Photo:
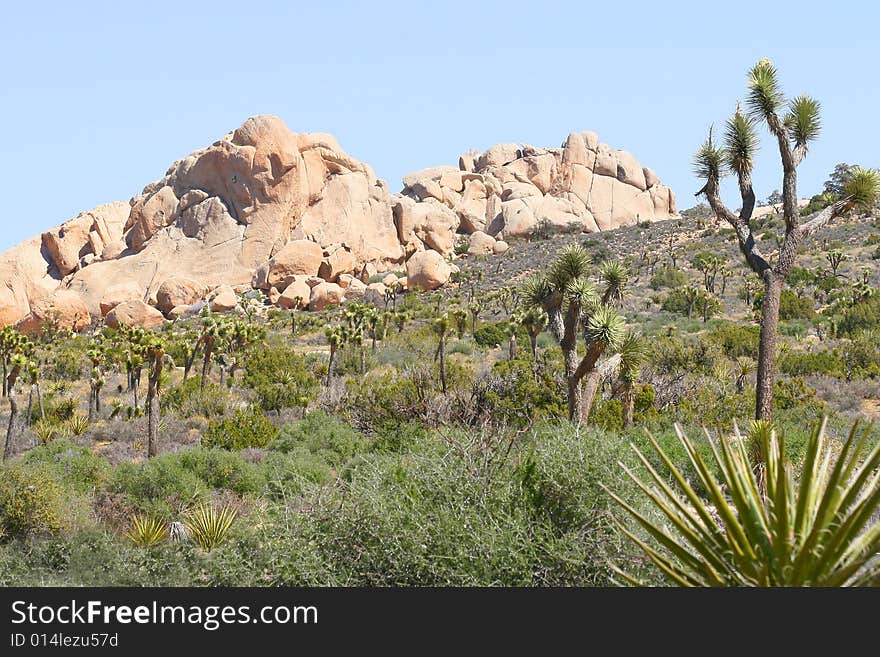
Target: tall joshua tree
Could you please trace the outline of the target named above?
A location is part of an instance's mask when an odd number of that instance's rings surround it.
[[[33,350],[33,344],[23,335],[16,333],[8,339],[10,346],[5,380],[7,396],[10,404],[10,415],[7,428],[5,444],[3,454],[3,461],[7,459],[11,452],[11,448],[15,438],[15,434],[19,411],[15,387],[18,379],[22,372],[27,372],[30,367],[29,357]]]
[[[620,396],[622,404],[622,426],[626,428],[633,424],[635,399],[635,384],[641,374],[642,367],[647,359],[648,352],[646,342],[639,334],[628,330],[620,345],[621,362],[619,378],[620,382]]]
[[[748,72],[747,112],[738,107],[725,126],[723,145],[716,145],[710,128],[708,137],[695,156],[695,172],[707,182],[696,195],[704,194],[716,215],[733,227],[741,250],[749,267],[762,279],[764,291],[761,313],[757,381],[756,419],[772,420],[776,349],[781,294],[787,277],[794,265],[799,247],[806,238],[819,232],[831,221],[854,208],[871,206],[880,190],[880,178],[876,172],[857,168],[847,183],[841,197],[808,221],[802,222],[797,205],[797,168],[807,155],[809,144],[818,137],[820,130],[820,103],[806,94],[787,101],[782,92],[776,69],[768,59],[762,59]],[[783,171],[782,190],[782,211],[785,227],[775,262],[760,251],[750,225],[756,201],[751,179],[758,145],[757,124],[764,123],[777,143]],[[720,199],[720,180],[727,172],[736,175],[742,201],[742,208],[737,214],[730,210]]]
[[[604,297],[610,301],[614,296],[609,290],[617,281],[603,281],[606,290],[600,295],[590,278],[590,255],[584,248],[576,244],[564,247],[546,273],[532,278],[526,283],[523,296],[527,306],[544,310],[548,317],[548,326],[562,349],[568,392],[569,420],[584,424],[589,416],[593,400],[603,378],[620,365],[620,355],[615,353],[624,332],[624,320],[612,307],[603,302]],[[583,355],[578,352],[578,335],[583,337],[586,349]],[[600,358],[607,352],[615,354],[600,364]]]
[[[432,327],[438,338],[438,347],[435,356],[435,360],[439,359],[441,384],[443,394],[447,394],[446,356],[446,343],[450,327],[450,319],[448,313],[444,313],[433,320]]]
[[[537,360],[537,338],[547,326],[548,322],[547,314],[540,308],[531,308],[519,317],[519,322],[522,324],[529,336],[531,349],[533,360]]]

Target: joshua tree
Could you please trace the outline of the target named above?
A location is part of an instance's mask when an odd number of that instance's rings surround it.
[[[408,312],[404,311],[398,312],[395,311],[393,314],[393,318],[398,330],[398,333],[402,333],[406,325],[410,321],[410,316]]]
[[[511,318],[511,320],[506,323],[504,329],[508,336],[508,355],[510,360],[516,360],[518,348],[516,335],[519,324],[518,320],[515,318]]]
[[[158,431],[160,415],[160,406],[159,401],[161,376],[166,360],[165,346],[161,338],[155,334],[146,334],[141,344],[148,368],[148,386],[146,403],[148,416],[148,457],[155,457],[158,453]]]
[[[6,438],[3,455],[3,461],[7,459],[11,452],[11,447],[14,442],[19,410],[17,402],[15,387],[17,381],[22,372],[27,372],[31,365],[29,357],[33,350],[33,344],[23,335],[16,333],[9,340],[9,352],[8,363],[5,380],[7,395],[10,406],[10,415],[6,434]]]
[[[699,291],[701,292],[698,303],[704,324],[709,318],[719,313],[722,309],[722,304],[720,300],[711,293],[704,291]]]
[[[822,230],[829,222],[856,207],[871,207],[880,189],[880,176],[874,171],[856,169],[846,184],[842,196],[810,220],[802,223],[797,203],[797,168],[806,156],[809,144],[818,137],[820,129],[820,106],[817,100],[801,95],[787,102],[781,90],[776,70],[769,60],[761,59],[748,74],[747,114],[738,107],[726,125],[723,146],[717,146],[710,129],[708,138],[695,156],[695,171],[706,183],[696,195],[705,194],[714,212],[733,227],[741,250],[749,266],[762,280],[764,287],[757,381],[756,418],[771,421],[780,300],[785,281],[795,262],[798,249],[805,238]],[[783,170],[782,201],[785,229],[775,265],[760,251],[750,225],[755,203],[752,174],[758,144],[757,121],[765,123],[777,143]],[[722,202],[720,195],[720,180],[729,171],[737,176],[743,207],[737,215]]]
[[[328,326],[325,331],[325,335],[327,338],[330,350],[329,356],[328,367],[325,385],[329,387],[332,379],[333,368],[339,348],[345,343],[345,332],[342,326],[332,327]]]
[[[562,349],[568,392],[569,417],[572,421],[584,423],[588,420],[594,397],[603,378],[619,366],[621,356],[615,355],[600,365],[599,360],[606,352],[615,352],[624,333],[624,320],[614,309],[602,302],[603,295],[598,295],[594,285],[588,278],[590,263],[589,253],[580,245],[569,245],[561,251],[546,273],[530,279],[523,290],[528,307],[541,308],[548,314],[550,329]],[[581,334],[587,346],[583,357],[578,353],[577,338]]]
[[[735,361],[735,371],[736,375],[735,384],[738,392],[742,393],[744,391],[746,378],[755,372],[756,366],[754,360],[744,356],[740,356]]]
[[[105,383],[103,368],[105,366],[106,356],[101,343],[96,343],[92,348],[87,351],[86,355],[91,364],[90,377],[90,392],[89,401],[88,420],[90,424],[94,423],[100,415],[100,393],[102,388]]]
[[[439,359],[442,391],[445,396],[447,392],[446,359],[446,342],[450,325],[450,321],[448,313],[444,313],[433,321],[432,327],[435,333],[438,337],[438,347],[435,356],[435,360]]]
[[[40,376],[40,369],[38,363],[34,361],[30,361],[29,365],[26,372],[28,382],[30,386],[28,401],[28,406],[26,418],[27,426],[31,426],[31,421],[34,397],[36,397],[41,420],[45,418],[45,413],[41,388],[39,380]]]
[[[459,339],[463,338],[467,327],[468,313],[465,309],[458,308],[451,311],[449,314],[455,325],[456,332]]]
[[[546,312],[541,308],[533,307],[519,317],[519,321],[527,331],[530,339],[530,343],[533,359],[537,361],[537,339],[541,332],[547,327],[548,319]]]
[[[471,332],[474,336],[477,329],[478,322],[478,318],[483,309],[482,305],[474,300],[469,303],[468,309],[470,313],[471,317]]]
[[[0,360],[2,360],[2,395],[4,398],[7,394],[7,380],[11,357],[14,352],[20,336],[9,324],[0,330]]]
[[[618,307],[622,301],[627,281],[629,277],[629,273],[626,267],[618,261],[606,261],[600,265],[600,276],[606,285],[605,289],[602,296],[602,302],[607,305],[614,307]]]
[[[734,274],[733,270],[726,266],[727,265],[722,265],[719,270],[719,274],[721,275],[722,279],[721,295],[723,296],[726,292],[726,288],[728,280]]]
[[[838,271],[843,262],[847,259],[847,255],[839,249],[835,249],[825,254],[830,267],[832,275],[836,277],[838,276]]]
[[[224,336],[225,327],[221,321],[207,309],[203,312],[202,319],[202,329],[199,341],[203,350],[203,358],[202,371],[200,385],[200,390],[204,390],[208,377],[212,361],[213,354],[218,341]]]
[[[633,423],[635,395],[635,384],[641,374],[642,367],[648,355],[647,345],[642,337],[633,331],[627,331],[619,347],[621,357],[620,372],[620,393],[622,405],[622,424],[625,429]]]
[[[688,319],[691,319],[693,314],[693,310],[695,306],[701,298],[701,290],[693,285],[687,285],[682,289],[683,296],[686,306],[686,310]]]
[[[304,300],[302,296],[298,295],[293,298],[293,304],[290,311],[291,331],[291,335],[296,335],[297,329],[297,321],[298,311],[303,305]]]

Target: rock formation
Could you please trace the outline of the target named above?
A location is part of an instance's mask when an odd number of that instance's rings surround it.
[[[0,325],[15,324],[31,333],[50,318],[61,328],[78,329],[103,317],[107,324],[157,325],[160,317],[186,316],[205,306],[218,313],[240,307],[238,295],[252,288],[260,289],[278,306],[316,309],[343,302],[346,298],[379,299],[383,293],[368,280],[377,273],[406,268],[410,276],[394,285],[433,289],[445,283],[455,268],[448,261],[461,234],[469,236],[469,256],[503,254],[510,246],[510,238],[526,237],[543,228],[591,231],[674,216],[675,198],[650,169],[643,168],[633,156],[600,143],[595,133],[572,133],[560,149],[543,149],[517,144],[499,144],[482,153],[466,153],[457,166],[434,167],[405,176],[403,192],[394,195],[367,165],[347,155],[330,134],[292,134],[278,117],[257,115],[215,143],[172,164],[165,175],[129,201],[106,204],[84,213],[0,255]]]

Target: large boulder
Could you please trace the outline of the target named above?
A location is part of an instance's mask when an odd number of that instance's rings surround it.
[[[132,281],[115,284],[107,288],[100,300],[100,311],[102,316],[106,316],[112,309],[121,303],[132,300],[140,300],[144,293],[138,284]]]
[[[121,303],[116,306],[106,315],[105,322],[107,326],[118,329],[122,325],[132,328],[153,328],[161,326],[165,320],[163,314],[157,309],[139,300],[134,300]]]
[[[323,282],[311,289],[309,300],[309,309],[312,311],[321,311],[331,305],[338,305],[342,304],[345,296],[345,290],[337,284],[328,282]]]
[[[481,231],[471,233],[468,244],[468,255],[487,255],[493,253],[496,240],[491,236]]]
[[[42,234],[42,242],[61,276],[66,276],[80,267],[82,259],[89,255],[101,258],[107,246],[121,241],[124,225],[129,215],[130,206],[123,202],[116,202],[99,206],[89,211],[81,213],[76,217]]]
[[[211,312],[218,313],[228,312],[236,308],[239,302],[238,296],[233,288],[228,285],[222,285],[210,293],[208,301]]]
[[[30,335],[39,334],[42,329],[50,326],[55,329],[80,331],[90,326],[91,322],[91,316],[88,309],[82,299],[75,292],[65,289],[61,289],[48,296],[43,298],[31,306],[29,314],[16,325],[16,329],[23,333]]]
[[[175,306],[189,305],[202,298],[206,291],[205,287],[196,281],[181,277],[173,277],[165,280],[160,286],[156,294],[156,307],[167,315]]]
[[[264,287],[277,287],[280,292],[293,276],[302,275],[314,275],[318,274],[323,258],[323,249],[315,242],[308,240],[295,240],[288,243],[275,254],[270,261]]]
[[[453,271],[452,267],[439,252],[428,250],[416,253],[407,261],[406,266],[408,284],[411,289],[432,290],[439,288],[448,282]]]
[[[307,277],[301,276],[296,276],[285,289],[278,299],[277,305],[283,308],[288,309],[300,310],[308,307],[311,296],[312,289],[306,281]]]

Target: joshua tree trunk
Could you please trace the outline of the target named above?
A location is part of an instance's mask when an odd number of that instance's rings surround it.
[[[198,344],[186,360],[184,364],[184,369],[183,380],[186,381],[187,380],[196,357],[198,353]]]
[[[360,372],[362,376],[366,374],[366,348],[364,344],[360,344]]]
[[[602,382],[620,367],[621,359],[620,354],[615,354],[598,366],[593,365],[586,374],[582,386],[582,403],[578,420],[582,424],[586,425],[588,421],[596,395]],[[598,352],[602,354],[604,349]]]
[[[158,438],[159,416],[160,412],[159,403],[159,380],[162,368],[161,359],[150,371],[148,379],[147,408],[148,406],[148,457],[155,457],[158,453]]]
[[[445,347],[446,339],[445,335],[440,337],[439,346],[440,374],[442,391],[444,395],[447,393],[446,360],[446,351]]]
[[[511,334],[509,341],[509,358],[512,360],[517,357],[517,345],[516,334]]]
[[[757,390],[756,419],[772,420],[773,391],[775,374],[775,363],[781,294],[785,279],[776,275],[769,269],[764,275],[765,281],[765,292],[762,304],[762,310],[757,377]]]
[[[95,410],[98,417],[100,417],[101,409],[101,393],[102,385],[98,384],[95,389]]]
[[[530,343],[531,351],[533,356],[533,360],[537,360],[537,334],[530,334]]]
[[[135,374],[133,374],[131,380],[132,380],[133,402],[134,408],[137,409],[139,404],[139,393],[140,373],[139,371]]]
[[[4,462],[7,459],[11,451],[11,445],[13,444],[15,427],[18,411],[18,407],[14,391],[11,385],[7,390],[7,395],[10,405],[10,416],[6,435],[6,439],[3,457]]]
[[[332,374],[336,356],[336,349],[331,347],[329,356],[327,376],[325,381],[325,385],[329,388],[332,378]]]
[[[7,396],[7,391],[8,367],[7,362],[5,357],[2,360],[2,396],[5,397]]]
[[[623,385],[621,392],[622,414],[622,425],[624,430],[633,424],[634,414],[635,392],[633,382],[626,381]]]
[[[34,390],[32,385],[28,395],[28,402],[25,420],[26,426],[29,427],[31,426],[31,421],[33,405]]]
[[[41,419],[45,419],[45,413],[43,401],[42,391],[39,382],[35,384],[36,388],[38,405]]]
[[[206,384],[209,371],[211,358],[213,350],[213,343],[209,341],[205,343],[203,364],[202,369],[202,377],[200,383],[200,390],[204,390]]]
[[[97,393],[96,392],[96,388],[93,383],[90,388],[89,396],[88,409],[88,420],[89,424],[94,424],[96,417],[96,408],[95,410]]]

